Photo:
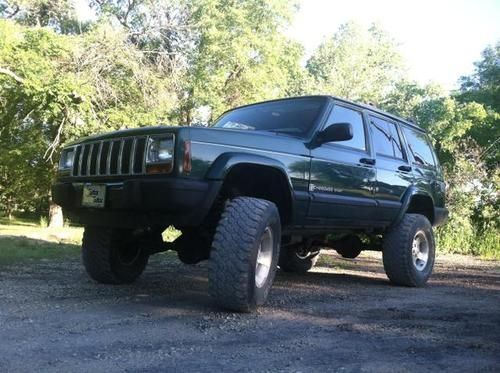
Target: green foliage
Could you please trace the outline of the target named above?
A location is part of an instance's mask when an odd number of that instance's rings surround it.
[[[475,72],[470,76],[464,76],[460,78],[461,86],[460,90],[457,94],[460,100],[469,102],[473,101],[481,103],[491,108],[497,112],[500,112],[500,42],[497,42],[495,46],[487,47],[482,53],[482,60],[475,63]]]
[[[213,116],[217,116],[228,108],[245,103],[283,96],[289,90],[293,90],[289,85],[292,77],[301,69],[299,65],[302,49],[278,31],[288,25],[292,12],[291,4],[278,0],[257,0],[241,2],[212,0],[191,1],[190,9],[194,35],[193,39],[195,48],[189,59],[186,90],[188,94],[185,103],[185,121],[189,123],[192,117],[192,110],[199,106],[208,105],[212,110]]]
[[[416,119],[417,111],[421,105],[432,100],[437,100],[446,96],[441,87],[435,84],[429,84],[425,86],[421,86],[415,82],[403,79],[403,80],[396,82],[394,89],[387,94],[379,106],[388,112],[393,113],[403,118],[414,120]]]
[[[47,218],[45,216],[41,216],[40,218],[40,222],[39,224],[41,228],[47,228],[48,226]]]
[[[338,32],[332,37],[319,46],[307,63],[307,68],[314,81],[315,90],[322,93],[331,94],[349,99],[377,104],[382,103],[385,96],[394,89],[395,85],[403,76],[403,63],[395,41],[378,26],[374,24],[367,31],[359,25],[351,22],[341,26]]]
[[[448,224],[438,229],[437,238],[439,249],[444,252],[480,255],[500,258],[500,213],[498,197],[498,180],[491,180],[488,176],[485,165],[480,158],[479,149],[470,143],[462,143],[454,154],[453,162],[445,163],[445,173],[447,182],[449,186],[447,190],[447,204],[450,211],[450,219]]]
[[[483,121],[475,123],[469,130],[469,134],[483,149],[483,156],[489,169],[497,168],[500,163],[500,41],[493,47],[487,47],[482,54],[482,60],[475,63],[476,68],[474,73],[470,76],[465,76],[460,79],[461,83],[461,89],[453,94],[459,102],[475,102],[485,105],[487,112],[487,117]]]
[[[7,18],[15,19],[20,23],[30,26],[50,26],[65,34],[70,33],[75,33],[81,30],[81,26],[76,19],[72,0],[0,0],[0,16]]]

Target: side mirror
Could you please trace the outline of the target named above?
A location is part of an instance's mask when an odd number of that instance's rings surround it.
[[[321,144],[324,143],[338,141],[344,141],[349,140],[353,138],[353,131],[351,123],[334,123],[319,133],[317,137],[317,142]]]

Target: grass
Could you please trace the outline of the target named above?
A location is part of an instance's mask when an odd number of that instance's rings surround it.
[[[438,251],[440,253],[478,256],[483,259],[492,260],[500,260],[500,228],[494,227],[479,231],[470,226],[465,225],[458,227],[450,223],[439,228],[435,233]]]
[[[6,265],[24,261],[46,259],[52,259],[70,256],[78,255],[81,247],[77,245],[57,243],[23,237],[0,236],[0,265]]]
[[[31,219],[16,218],[12,220],[0,217],[0,265],[5,264],[9,264],[26,260],[39,260],[45,258],[52,259],[69,255],[75,255],[79,253],[81,243],[83,234],[83,227],[77,227],[48,228],[39,222]],[[173,241],[181,233],[170,226],[163,234],[164,241]]]
[[[39,223],[33,220],[17,218],[10,221],[5,218],[0,218],[0,264],[11,264],[17,262],[28,260],[39,260],[44,258],[51,259],[68,255],[77,255],[79,251],[79,247],[83,233],[83,228],[78,227],[48,228],[41,227]]]
[[[29,220],[23,219],[16,219],[10,222],[5,219],[0,219],[0,236],[7,236],[24,237],[51,242],[69,244],[80,244],[83,233],[83,228],[79,227],[45,228],[40,226],[39,224]]]

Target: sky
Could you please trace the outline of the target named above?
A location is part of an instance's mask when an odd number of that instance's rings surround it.
[[[401,0],[299,0],[299,9],[287,34],[303,44],[308,57],[324,39],[332,36],[341,24],[350,21],[355,21],[367,27],[375,21],[390,34],[400,45],[400,49],[406,62],[410,78],[422,84],[436,82],[448,90],[458,88],[457,82],[460,76],[471,74],[474,68],[473,63],[481,58],[481,50],[500,41],[500,0],[421,0],[417,1]],[[88,10],[87,0],[74,0],[77,11],[83,19],[92,18],[92,13]]]

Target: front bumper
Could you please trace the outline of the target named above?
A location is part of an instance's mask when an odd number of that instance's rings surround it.
[[[106,185],[106,199],[104,208],[93,208],[81,207],[83,182],[58,182],[52,188],[52,194],[54,202],[61,206],[66,214],[72,220],[84,225],[98,225],[116,227],[127,227],[162,226],[175,225],[179,227],[199,225],[207,215],[219,190],[222,183],[221,181],[215,181],[180,179],[157,179],[153,180],[134,179],[116,183],[97,183]]]

